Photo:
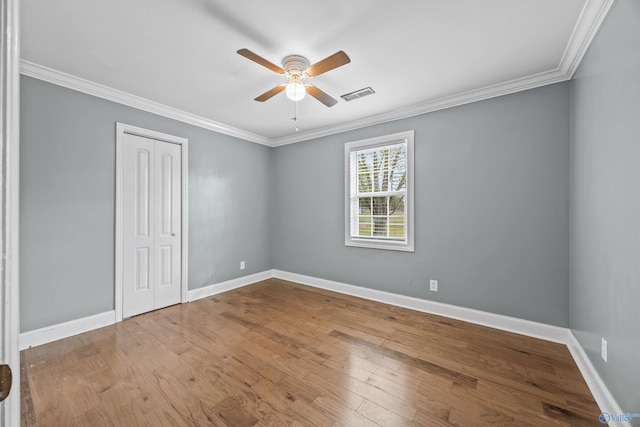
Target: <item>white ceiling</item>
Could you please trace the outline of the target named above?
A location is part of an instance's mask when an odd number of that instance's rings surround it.
[[[21,0],[21,50],[23,73],[266,145],[279,145],[399,118],[569,79],[613,0],[279,0],[55,0]],[[235,53],[245,47],[278,65],[286,55],[301,54],[314,63],[342,49],[351,57],[351,63],[314,78],[311,82],[340,101],[330,109],[308,96],[297,104],[297,123],[292,122],[295,104],[282,93],[262,104],[252,98],[283,82],[284,78]],[[376,94],[346,103],[338,96],[371,85]]]

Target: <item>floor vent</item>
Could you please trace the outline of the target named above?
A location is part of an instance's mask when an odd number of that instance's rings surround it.
[[[342,98],[346,101],[351,101],[355,99],[361,98],[375,93],[375,92],[371,87],[367,87],[347,94],[341,95],[341,99]]]

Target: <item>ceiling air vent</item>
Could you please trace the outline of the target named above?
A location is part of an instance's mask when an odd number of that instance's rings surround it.
[[[361,98],[375,93],[375,92],[371,87],[367,87],[347,94],[341,95],[341,99],[342,98],[346,101],[351,101],[355,99]]]

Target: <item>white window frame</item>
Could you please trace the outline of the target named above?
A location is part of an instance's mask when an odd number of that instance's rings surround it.
[[[351,142],[345,144],[344,153],[345,177],[345,204],[344,208],[345,216],[345,246],[414,252],[414,130]],[[352,191],[355,187],[352,183],[353,171],[352,173],[351,152],[375,148],[400,143],[406,143],[407,151],[407,172],[406,181],[405,220],[406,240],[395,240],[368,238],[360,238],[356,236],[351,236],[351,200],[353,196]]]

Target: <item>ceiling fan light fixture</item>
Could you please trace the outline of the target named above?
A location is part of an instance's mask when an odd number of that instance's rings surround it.
[[[290,80],[286,87],[286,95],[290,100],[295,101],[299,101],[303,99],[306,93],[306,88],[302,83],[302,79],[296,75],[290,76]]]
[[[303,99],[306,93],[306,90],[303,84],[297,83],[288,83],[286,89],[286,95],[290,100],[294,101],[298,101]]]

